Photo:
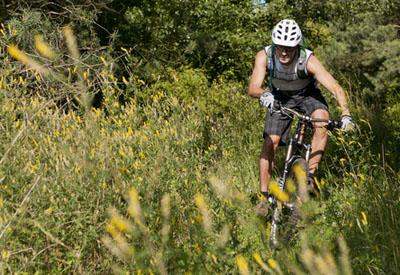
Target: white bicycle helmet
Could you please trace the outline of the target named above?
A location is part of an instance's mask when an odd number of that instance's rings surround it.
[[[292,47],[299,45],[302,39],[302,33],[298,24],[293,20],[288,19],[284,19],[279,22],[274,28],[272,32],[272,41],[274,44],[283,46]]]

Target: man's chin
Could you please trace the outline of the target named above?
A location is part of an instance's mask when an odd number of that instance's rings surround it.
[[[282,65],[286,65],[290,64],[291,60],[290,58],[280,58],[279,60]]]

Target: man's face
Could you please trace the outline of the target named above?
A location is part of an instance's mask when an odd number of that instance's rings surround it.
[[[297,52],[297,47],[289,47],[277,45],[276,48],[276,53],[279,60],[281,64],[286,65],[290,64],[293,60]]]

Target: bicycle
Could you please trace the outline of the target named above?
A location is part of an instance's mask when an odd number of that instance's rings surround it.
[[[292,119],[297,118],[297,124],[295,133],[289,140],[287,148],[283,171],[278,183],[279,191],[288,194],[287,201],[277,200],[274,196],[272,199],[272,214],[270,238],[270,244],[274,250],[278,245],[279,239],[289,241],[291,237],[293,229],[296,225],[300,217],[299,206],[308,199],[307,180],[308,182],[308,164],[311,153],[311,144],[306,141],[306,133],[312,129],[312,123],[326,123],[325,127],[331,131],[336,128],[340,128],[342,124],[341,121],[311,118],[310,116],[300,113],[295,110],[282,106],[278,106],[271,112],[278,112],[291,118]],[[282,231],[279,235],[278,225],[283,221],[283,216],[287,217],[286,232]],[[286,215],[282,215],[285,208],[290,212]]]

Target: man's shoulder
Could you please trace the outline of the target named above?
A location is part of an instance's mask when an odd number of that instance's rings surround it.
[[[266,53],[265,49],[261,49],[263,50],[258,51],[256,56],[257,60],[259,58],[265,58],[267,57],[267,53]]]
[[[308,72],[314,75],[323,69],[325,68],[323,66],[317,57],[313,54],[308,58],[307,66],[307,68],[306,66]]]

